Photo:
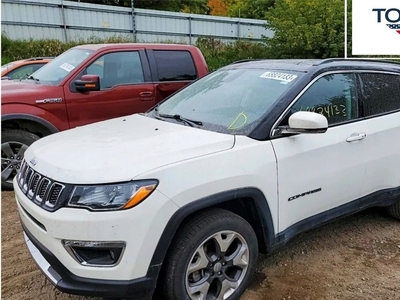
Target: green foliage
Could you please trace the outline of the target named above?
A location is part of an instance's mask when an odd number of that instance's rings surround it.
[[[208,14],[209,10],[207,6],[207,0],[134,0],[134,7],[137,8],[149,9],[169,11]],[[80,0],[80,2],[84,2],[96,4],[112,5],[117,6],[131,7],[131,0]],[[79,1],[77,0],[71,0],[74,1]]]
[[[116,36],[106,39],[101,39],[97,37],[92,37],[88,39],[75,41],[76,42],[63,43],[57,40],[48,39],[38,40],[11,40],[4,33],[2,36],[2,46],[1,50],[2,60],[2,65],[11,61],[33,57],[46,56],[57,56],[72,47],[82,44],[115,43],[121,43],[132,42],[131,38]],[[209,37],[204,38],[198,38],[196,45],[202,52],[207,62],[208,66],[211,71],[238,60],[245,59],[268,58],[267,49],[264,44],[260,43],[240,40],[235,42],[226,44],[219,40]],[[177,43],[170,40],[157,41],[163,43]]]
[[[228,6],[228,16],[233,17],[249,18],[256,19],[265,19],[266,12],[275,4],[275,0],[254,0],[250,1],[246,0],[225,0]]]
[[[207,62],[209,69],[212,71],[235,61],[246,59],[253,59],[268,58],[269,54],[268,50],[264,44],[262,43],[253,42],[240,40],[235,42],[226,44],[219,40],[210,37],[204,38],[198,38],[196,45],[202,52]]]
[[[54,57],[59,55],[70,48],[82,44],[114,43],[132,42],[131,38],[120,36],[115,36],[105,39],[103,39],[93,36],[87,39],[81,39],[76,41],[65,43],[55,39],[23,40],[12,40],[3,33],[1,39],[2,48],[1,48],[2,64],[12,61],[34,57],[40,57],[47,56]]]
[[[277,58],[313,58],[344,57],[344,0],[276,0],[275,7],[266,13],[266,18],[268,22],[266,28],[274,31],[274,36],[271,38],[265,38],[267,44],[273,56]]]

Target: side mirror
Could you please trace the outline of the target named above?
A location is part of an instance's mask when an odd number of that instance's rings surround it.
[[[301,111],[297,112],[290,116],[289,121],[289,126],[281,129],[281,134],[293,134],[310,133],[308,134],[324,133],[328,130],[328,121],[326,117],[318,113],[305,111]]]
[[[83,92],[94,91],[99,91],[100,89],[100,79],[98,75],[83,75],[80,80],[75,80],[74,83],[77,91]]]

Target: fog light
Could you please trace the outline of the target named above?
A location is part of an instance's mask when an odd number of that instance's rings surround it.
[[[112,267],[118,265],[121,259],[126,246],[125,242],[118,241],[112,242],[88,241],[79,241],[63,240],[62,243],[66,250],[76,261],[82,265],[86,266],[101,267]]]

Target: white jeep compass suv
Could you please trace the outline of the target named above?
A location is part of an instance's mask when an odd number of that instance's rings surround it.
[[[369,207],[385,206],[393,217],[400,219],[400,64],[368,60],[327,59],[323,60],[273,60],[238,62],[220,69],[195,82],[144,114],[136,114],[65,131],[39,140],[27,149],[23,166],[13,181],[21,222],[29,250],[40,269],[57,288],[68,293],[108,297],[131,297],[135,299],[151,299],[157,287],[168,300],[239,299],[249,283],[256,264],[258,252],[269,252],[283,245],[296,234]]]

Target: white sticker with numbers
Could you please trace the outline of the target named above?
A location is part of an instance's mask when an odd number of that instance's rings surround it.
[[[259,77],[269,79],[278,80],[282,82],[290,82],[297,78],[297,75],[287,73],[277,72],[266,72]]]
[[[72,71],[75,67],[72,65],[68,63],[64,63],[59,67],[61,68],[68,72]]]

